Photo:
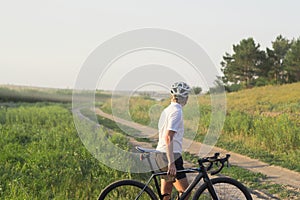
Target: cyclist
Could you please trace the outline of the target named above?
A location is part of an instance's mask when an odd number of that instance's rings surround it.
[[[158,126],[159,130],[159,139],[158,144],[156,150],[162,153],[157,153],[156,157],[156,161],[159,168],[163,171],[167,171],[168,175],[161,177],[161,192],[164,196],[164,199],[170,199],[171,194],[173,185],[180,194],[189,186],[188,181],[185,173],[176,174],[177,170],[183,170],[183,161],[181,156],[182,150],[182,144],[184,132],[183,119],[182,107],[187,104],[188,96],[191,90],[190,86],[184,82],[175,82],[171,87],[171,103],[161,114]]]

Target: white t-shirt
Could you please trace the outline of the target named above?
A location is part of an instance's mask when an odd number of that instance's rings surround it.
[[[159,124],[158,123],[159,137],[158,145],[156,149],[156,150],[162,152],[166,152],[166,148],[165,135],[167,131],[167,130],[171,130],[175,132],[173,139],[173,153],[182,153],[182,145],[184,130],[183,121],[182,106],[179,104],[174,102],[170,102],[172,103],[166,108],[165,108],[160,117]]]

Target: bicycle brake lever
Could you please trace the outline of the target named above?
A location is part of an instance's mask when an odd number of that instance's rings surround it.
[[[219,157],[220,153],[216,152],[218,153],[215,153],[214,158],[217,159]]]

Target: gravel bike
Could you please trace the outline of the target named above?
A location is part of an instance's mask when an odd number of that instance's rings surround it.
[[[177,173],[198,173],[194,179],[189,185],[187,189],[180,195],[176,195],[178,200],[184,200],[196,187],[199,182],[203,179],[203,183],[194,193],[192,199],[195,200],[202,199],[225,200],[252,200],[251,194],[243,184],[234,179],[227,177],[210,178],[208,173],[215,175],[219,173],[228,161],[230,156],[228,153],[225,157],[221,158],[219,153],[215,153],[213,157],[207,157],[198,159],[199,168],[187,168],[183,170],[178,170]],[[98,199],[99,200],[110,200],[114,199],[129,200],[135,200],[139,199],[142,200],[147,199],[158,200],[162,200],[164,196],[161,192],[159,182],[159,176],[168,174],[167,172],[155,171],[151,163],[150,158],[150,153],[159,153],[153,149],[148,149],[140,147],[136,147],[137,151],[141,153],[141,159],[147,159],[151,168],[151,176],[145,184],[134,180],[120,180],[110,184],[102,191]],[[156,191],[155,194],[149,185],[153,178]],[[216,165],[218,169],[215,169]]]

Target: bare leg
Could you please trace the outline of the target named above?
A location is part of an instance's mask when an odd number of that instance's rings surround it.
[[[169,200],[171,197],[172,190],[173,186],[173,182],[168,182],[164,179],[161,179],[161,192],[164,196],[164,194],[169,194],[169,195],[164,197],[163,199],[165,200]]]
[[[183,178],[179,180],[176,179],[176,183],[175,181],[173,184],[178,192],[181,193],[182,193],[186,190],[189,185],[187,178]],[[186,199],[184,200],[187,200],[188,199],[190,195],[188,195]]]

